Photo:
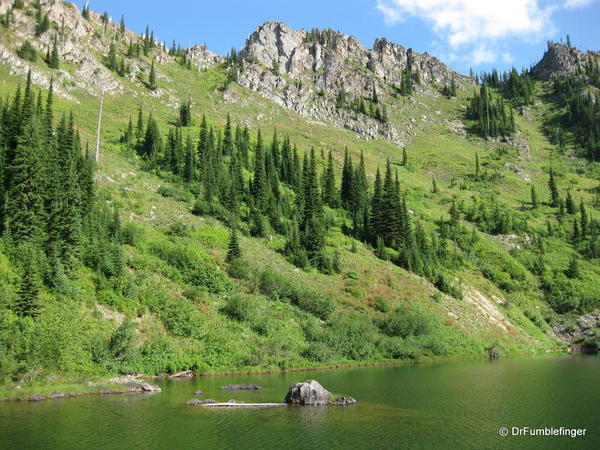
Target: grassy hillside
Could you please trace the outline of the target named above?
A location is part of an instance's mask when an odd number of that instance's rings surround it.
[[[58,289],[45,285],[40,295],[41,312],[34,318],[21,318],[10,309],[18,296],[22,271],[4,238],[0,247],[0,380],[6,384],[88,379],[119,372],[157,374],[191,369],[199,373],[238,370],[282,369],[354,362],[411,360],[486,355],[486,348],[496,344],[506,353],[562,349],[550,325],[599,306],[594,288],[600,281],[598,262],[578,256],[581,276],[575,282],[582,303],[561,316],[543,289],[542,277],[533,270],[536,257],[535,236],[543,236],[546,272],[563,274],[576,251],[563,230],[547,237],[547,223],[555,224],[556,209],[544,204],[533,210],[529,204],[532,184],[542,202],[548,201],[548,171],[554,170],[563,198],[567,189],[587,206],[591,218],[597,217],[594,190],[598,184],[598,166],[559,151],[542,132],[545,120],[556,112],[553,104],[540,101],[516,118],[518,132],[512,143],[486,141],[469,132],[473,124],[465,119],[466,105],[476,86],[468,85],[453,99],[440,94],[441,86],[430,86],[413,96],[396,98],[382,92],[391,122],[410,130],[407,147],[408,165],[402,166],[402,149],[386,139],[360,140],[353,132],[304,118],[232,82],[223,93],[228,70],[222,66],[188,70],[175,61],[157,64],[158,94],[139,81],[117,77],[124,89],[105,96],[100,163],[96,175],[98,198],[119,210],[125,274],[111,279],[80,263]],[[233,269],[225,260],[230,237],[228,225],[210,216],[196,216],[191,211],[199,192],[162,170],[148,170],[143,160],[119,140],[131,115],[135,121],[140,104],[157,119],[163,137],[178,118],[179,101],[190,98],[194,123],[183,132],[197,138],[202,114],[216,127],[224,126],[228,112],[234,122],[249,126],[253,142],[260,126],[268,146],[273,129],[281,136],[288,135],[302,153],[314,146],[319,156],[331,150],[340,168],[346,146],[356,162],[363,151],[369,180],[389,159],[397,171],[412,217],[436,233],[454,201],[465,213],[476,198],[491,205],[492,199],[528,225],[527,231],[494,236],[478,230],[470,248],[456,248],[464,262],[448,275],[463,288],[463,300],[442,294],[428,281],[376,256],[372,247],[343,233],[341,225],[348,220],[342,210],[331,211],[332,223],[326,238],[327,248],[340,254],[340,273],[329,275],[293,266],[281,253],[287,237],[272,232],[265,238],[252,237],[242,225],[241,247],[246,263]],[[57,114],[73,112],[84,143],[94,141],[98,104],[96,91],[64,85],[54,100]],[[5,64],[0,65],[0,97],[12,97],[18,84],[24,85],[24,71]],[[104,56],[88,43],[93,38],[107,47],[112,35],[93,13],[90,23],[97,31],[78,40],[101,60]],[[23,43],[23,32],[10,27],[0,29],[0,42],[12,53]],[[36,62],[25,63],[37,73],[58,76],[39,56]],[[537,97],[543,99],[550,86],[536,81]],[[148,69],[156,48],[136,63]],[[77,77],[75,66],[63,62],[60,69]],[[119,55],[127,49],[125,40],[117,41]],[[460,218],[468,233],[477,226]],[[475,177],[476,154],[483,176]],[[319,167],[325,168],[326,158],[318,158]],[[440,192],[432,193],[433,177]],[[327,314],[317,312],[326,304]]]

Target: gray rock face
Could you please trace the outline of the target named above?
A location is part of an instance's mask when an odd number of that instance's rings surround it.
[[[585,53],[575,48],[570,47],[557,43],[549,43],[548,48],[543,57],[532,69],[532,74],[536,77],[543,80],[550,80],[574,73],[579,65],[583,67],[590,56],[597,56],[598,52],[589,52]]]
[[[598,333],[600,332],[600,314],[596,313],[597,314],[588,314],[580,316],[575,323],[574,326],[566,326],[560,323],[553,326],[553,330],[559,339],[574,348],[581,348],[585,343],[587,339],[592,338]]]
[[[241,54],[243,62],[237,78],[238,83],[256,91],[265,97],[304,116],[327,122],[353,131],[364,140],[383,136],[401,145],[406,142],[405,132],[367,116],[336,108],[336,97],[342,90],[350,97],[371,97],[374,90],[379,94],[393,92],[392,85],[400,86],[403,69],[409,64],[423,82],[449,84],[453,77],[460,86],[466,79],[450,70],[435,58],[425,53],[421,54],[392,43],[384,39],[377,39],[372,50],[365,48],[356,38],[331,30],[308,32],[304,30],[294,30],[284,23],[266,22],[250,35]],[[424,89],[417,85],[415,89]]]
[[[296,383],[290,387],[285,398],[285,403],[291,404],[308,405],[327,405],[331,404],[332,394],[324,388],[315,380],[309,380],[303,383]]]

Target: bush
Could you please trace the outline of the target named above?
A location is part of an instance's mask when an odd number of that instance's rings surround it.
[[[221,311],[231,318],[241,321],[250,321],[254,316],[256,312],[256,308],[255,305],[256,299],[240,294],[236,294],[227,298],[226,302]]]
[[[135,328],[133,324],[129,319],[125,319],[117,329],[112,334],[108,347],[113,358],[118,361],[123,361],[129,357],[131,352],[133,340],[135,336]]]
[[[354,360],[365,360],[376,356],[377,350],[376,342],[378,333],[377,329],[368,316],[357,313],[352,313],[345,315],[338,315],[331,323],[324,333],[324,342],[335,352],[346,358]]]
[[[172,373],[179,369],[175,361],[176,357],[176,352],[171,342],[166,338],[158,338],[142,346],[139,359],[138,358],[137,365],[140,372],[151,374]]]
[[[209,292],[217,294],[231,290],[231,284],[224,273],[210,260],[208,256],[202,254],[189,247],[165,242],[160,242],[151,244],[151,252],[179,270],[186,282],[196,286],[204,286]]]
[[[314,315],[326,321],[335,310],[335,302],[330,296],[324,293],[311,290],[297,284],[291,280],[270,270],[266,270],[261,273],[259,281],[259,290],[271,299],[289,301],[304,311]]]
[[[31,44],[27,39],[17,51],[17,55],[21,58],[27,60],[31,62],[35,62],[37,58],[37,52],[35,48]]]
[[[430,319],[421,311],[409,309],[404,306],[402,306],[390,313],[386,314],[385,318],[380,323],[380,328],[386,335],[402,337],[417,336],[431,333],[432,325]]]
[[[122,227],[121,234],[121,242],[126,245],[137,247],[144,239],[144,230],[139,226],[130,222]]]
[[[233,278],[238,279],[248,279],[250,275],[251,271],[250,265],[245,259],[241,258],[236,258],[229,262],[227,271],[229,275]]]
[[[463,293],[461,287],[453,284],[448,280],[444,274],[438,273],[434,283],[435,287],[440,291],[449,295],[459,300],[463,298]]]
[[[204,318],[193,304],[189,301],[183,298],[179,298],[173,301],[166,300],[158,315],[165,326],[173,335],[186,338],[202,338],[202,333],[201,331]]]

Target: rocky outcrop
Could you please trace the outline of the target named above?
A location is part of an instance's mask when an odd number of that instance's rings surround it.
[[[573,349],[588,349],[598,351],[597,345],[600,340],[600,313],[588,314],[581,316],[572,324],[558,323],[553,326],[553,330],[559,339]]]
[[[225,58],[212,52],[204,45],[195,45],[189,49],[189,57],[195,65],[202,69],[209,67],[215,64],[220,64],[224,62]]]
[[[242,63],[237,75],[237,83],[256,91],[265,97],[302,115],[354,131],[362,139],[373,139],[381,135],[403,146],[407,141],[406,132],[392,125],[352,111],[336,108],[336,96],[343,91],[349,98],[372,97],[373,93],[395,95],[396,88],[401,82],[403,69],[409,64],[422,82],[448,84],[454,78],[459,85],[467,79],[452,71],[431,55],[418,53],[383,39],[376,40],[373,49],[367,49],[355,38],[333,30],[294,30],[286,24],[278,22],[266,22],[250,35],[241,53]],[[424,89],[417,85],[416,89]]]
[[[554,42],[549,42],[547,50],[542,58],[532,69],[532,74],[537,78],[543,80],[551,80],[575,73],[578,66],[584,67],[589,57],[598,57],[598,52],[591,52],[584,53],[578,49]]]
[[[285,403],[291,404],[308,405],[329,405],[332,401],[332,394],[324,388],[316,380],[309,380],[302,383],[296,383],[290,387],[285,398]]]

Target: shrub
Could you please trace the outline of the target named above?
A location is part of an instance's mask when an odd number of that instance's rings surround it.
[[[409,309],[404,306],[402,306],[390,313],[386,314],[385,318],[380,323],[380,328],[386,335],[403,337],[424,335],[431,333],[432,325],[430,320],[423,311]]]
[[[229,262],[227,270],[228,274],[233,278],[238,279],[248,279],[251,272],[251,268],[249,262],[242,258],[236,258]]]
[[[330,324],[324,334],[324,341],[334,352],[338,353],[344,357],[354,360],[365,360],[376,356],[377,350],[376,342],[378,333],[377,329],[368,316],[357,313],[351,313],[346,315],[338,315]]]
[[[250,321],[254,316],[256,312],[255,303],[256,300],[245,295],[240,294],[236,294],[227,298],[226,302],[221,311],[231,318],[242,321]]]
[[[335,303],[329,295],[321,292],[311,290],[298,284],[291,280],[268,269],[261,273],[259,280],[259,290],[265,295],[275,300],[291,301],[290,302],[304,311],[314,315],[326,321],[335,310]]]
[[[166,301],[160,311],[159,316],[165,326],[173,335],[186,338],[200,338],[202,334],[201,330],[204,319],[195,306],[189,301],[183,298],[179,298],[174,301]]]
[[[17,55],[21,58],[33,62],[35,62],[37,58],[37,52],[35,48],[31,44],[27,39],[17,51]]]
[[[225,274],[210,260],[208,256],[202,254],[189,247],[165,242],[160,242],[151,244],[151,250],[154,254],[179,270],[186,282],[196,286],[204,286],[209,292],[217,294],[225,292],[231,289],[231,285]]]
[[[135,336],[135,328],[132,322],[128,318],[121,323],[121,324],[112,334],[108,347],[112,357],[118,361],[122,361],[129,357],[132,347],[132,343]]]

